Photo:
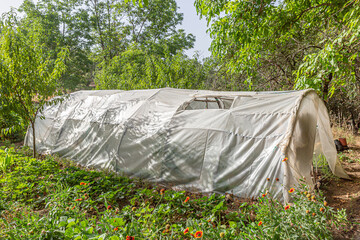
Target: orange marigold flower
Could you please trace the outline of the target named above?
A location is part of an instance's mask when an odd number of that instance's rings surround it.
[[[78,198],[80,199],[76,199],[75,201],[82,201],[82,198]]]
[[[322,212],[324,212],[325,209],[321,207],[320,210]]]
[[[312,216],[315,216],[316,214],[317,213],[312,213]]]
[[[328,204],[325,200],[324,202],[324,206],[327,206]]]
[[[201,238],[203,236],[203,232],[201,231],[196,231],[194,237],[197,238]]]
[[[107,207],[108,210],[112,208],[111,204],[110,206],[109,204]]]
[[[279,181],[279,178],[276,178],[276,181]]]
[[[183,233],[186,234],[189,232],[189,228],[186,228]]]
[[[120,229],[117,227],[113,229],[115,230],[113,231],[118,231]]]
[[[270,178],[267,178],[267,181],[270,181]]]
[[[286,210],[288,210],[290,207],[290,205],[288,205],[283,208]]]
[[[262,221],[259,221],[258,226],[260,226],[264,223]]]
[[[308,210],[306,210],[307,215],[310,211]]]
[[[135,240],[135,237],[130,236],[126,236],[126,240]]]
[[[296,190],[294,188],[289,188],[291,189],[287,192],[292,193]]]
[[[288,159],[288,157],[285,157],[282,161],[282,162],[286,162]]]
[[[85,182],[81,182],[80,185],[86,185],[86,183]]]
[[[189,195],[187,198],[186,196],[186,200],[185,198],[184,203],[187,203],[190,199]]]
[[[161,189],[160,192],[161,196],[163,193],[164,195],[165,189]]]

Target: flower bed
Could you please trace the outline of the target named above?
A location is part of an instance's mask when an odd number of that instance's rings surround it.
[[[347,222],[344,210],[333,211],[319,193],[309,192],[305,186],[290,189],[289,193],[293,196],[293,202],[284,205],[273,199],[270,192],[259,193],[259,199],[245,201],[230,195],[204,195],[172,190],[147,183],[137,179],[131,179],[106,172],[84,170],[65,160],[60,160],[52,156],[43,156],[38,159],[27,157],[22,148],[18,152],[11,148],[7,154],[11,154],[12,161],[0,178],[0,211],[2,217],[0,223],[0,239],[7,239],[191,239],[195,238],[208,239],[331,239],[331,229]],[[0,149],[0,157],[5,157],[5,152]]]

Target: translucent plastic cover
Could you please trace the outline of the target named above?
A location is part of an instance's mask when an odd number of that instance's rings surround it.
[[[106,169],[132,176],[144,178],[157,182],[170,183],[178,187],[204,192],[229,192],[241,197],[258,197],[260,193],[267,190],[280,199],[288,201],[287,191],[298,184],[301,177],[311,185],[312,161],[314,154],[324,154],[333,173],[339,177],[348,178],[337,159],[326,107],[313,90],[280,92],[226,92],[191,90],[164,88],[165,89],[124,91],[119,90],[103,91],[81,91],[73,93],[59,104],[47,107],[43,112],[44,119],[37,118],[35,126],[37,150],[42,153],[56,153],[63,157],[72,159],[84,166]],[[32,146],[32,131],[30,128],[24,141],[28,146]],[[282,161],[286,156],[288,161]]]

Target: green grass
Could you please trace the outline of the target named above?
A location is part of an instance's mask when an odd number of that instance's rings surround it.
[[[289,209],[285,210],[283,205],[272,198],[270,193],[254,201],[245,202],[235,197],[230,200],[223,195],[204,195],[166,189],[137,179],[131,179],[111,173],[81,169],[68,161],[60,160],[49,155],[36,159],[26,156],[26,149],[15,150],[10,148],[7,153],[0,151],[0,157],[10,153],[12,161],[0,177],[0,239],[129,239],[133,237],[137,239],[193,239],[195,233],[201,231],[203,239],[331,239],[331,229],[347,222],[344,210],[335,211],[325,203],[320,194],[307,192],[305,185],[298,188],[292,193],[294,200]],[[187,228],[189,233],[183,234]]]

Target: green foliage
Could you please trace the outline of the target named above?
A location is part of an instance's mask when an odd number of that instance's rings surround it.
[[[0,178],[0,213],[2,217],[0,223],[0,237],[6,239],[121,239],[132,236],[136,239],[192,239],[191,235],[198,231],[203,231],[203,239],[315,239],[331,239],[330,229],[347,222],[344,211],[335,211],[325,203],[321,195],[314,193],[307,193],[304,185],[292,192],[293,202],[286,211],[283,204],[271,198],[269,193],[254,202],[240,202],[238,198],[230,202],[222,195],[202,196],[198,194],[190,194],[184,191],[177,191],[162,189],[140,180],[123,177],[110,173],[83,170],[69,162],[47,155],[37,159],[28,157],[11,149],[9,153],[13,159],[11,169]],[[0,150],[0,157],[5,156],[5,152]],[[187,228],[189,233],[183,234]]]
[[[64,47],[69,49],[69,56],[65,63],[66,69],[59,80],[59,85],[65,90],[69,89],[86,88],[93,80],[93,76],[100,73],[94,73],[95,69],[111,68],[114,62],[113,58],[123,57],[131,52],[133,44],[146,53],[161,55],[166,51],[173,55],[192,47],[195,40],[194,36],[176,27],[183,21],[183,15],[179,11],[175,0],[165,1],[158,0],[144,1],[145,5],[139,5],[123,0],[38,0],[35,5],[31,0],[26,0],[18,10],[26,15],[20,20],[24,26],[31,28],[34,21],[39,24],[40,38],[44,51],[48,52],[51,59],[55,59]],[[127,69],[128,75],[132,75],[133,69]]]
[[[340,6],[342,8],[337,9],[336,18],[330,20],[330,26],[327,30],[328,36],[324,34],[320,40],[322,47],[320,50],[306,55],[302,64],[301,64],[296,72],[297,76],[296,88],[315,88],[319,93],[323,93],[324,81],[328,81],[330,85],[324,97],[332,96],[338,87],[358,82],[360,78],[359,69],[359,53],[358,42],[360,38],[360,23],[359,19],[360,15],[360,4],[356,1],[349,1]]]
[[[85,1],[81,0],[60,1],[48,0],[42,0],[34,2],[29,0],[25,0],[18,10],[25,16],[20,20],[24,28],[32,28],[35,21],[38,25],[39,38],[38,40],[42,47],[50,59],[55,61],[58,56],[64,48],[69,49],[69,53],[65,63],[66,68],[58,82],[59,87],[65,88],[63,90],[71,89],[71,90],[88,85],[93,63],[89,58],[89,54],[94,43],[93,37],[91,34],[90,17],[90,13],[82,7]]]
[[[272,82],[278,89],[301,88],[314,88],[325,99],[332,95],[338,87],[355,81],[359,84],[360,75],[359,70],[359,39],[360,27],[359,22],[360,6],[358,1],[331,1],[285,0],[281,1],[269,0],[243,1],[221,0],[196,0],[195,4],[200,15],[205,17],[210,25],[210,33],[213,40],[211,49],[213,53],[221,58],[227,64],[230,71],[244,74],[245,81],[251,85],[266,82]]]
[[[345,211],[338,211],[336,215],[332,209],[328,207],[326,202],[320,193],[311,192],[304,184],[295,190],[292,194],[293,200],[291,204],[282,205],[275,201],[270,197],[266,196],[260,199],[259,204],[255,204],[255,208],[258,213],[256,217],[258,221],[262,221],[264,226],[263,231],[265,238],[274,239],[332,239],[329,227],[337,227],[339,223],[344,223],[346,220],[346,215]],[[336,218],[329,218],[332,214]]]
[[[138,4],[141,8],[142,7],[144,3],[145,6],[146,4],[147,6],[149,1],[147,0],[138,0],[138,3],[137,0],[125,0],[126,4],[127,3],[131,1],[134,5]]]
[[[190,59],[181,53],[172,56],[169,52],[164,52],[164,57],[146,52],[137,48],[133,48],[122,52],[119,56],[115,56],[109,63],[105,62],[101,62],[100,69],[95,76],[95,82],[99,89],[124,89],[128,90],[133,89],[149,89],[166,87],[183,88],[193,88],[200,89],[204,87],[207,73],[198,59]]]
[[[2,110],[7,112],[1,114],[10,116],[15,114],[28,124],[32,123],[32,128],[37,115],[46,104],[51,104],[47,101],[49,97],[53,96],[57,88],[57,80],[61,75],[65,67],[64,62],[68,51],[64,49],[60,52],[55,60],[51,60],[48,55],[44,50],[39,39],[41,35],[41,26],[35,22],[32,24],[32,28],[28,28],[24,29],[23,25],[18,25],[15,15],[9,14],[10,15],[1,22],[0,51],[0,103]],[[35,144],[34,146],[34,155],[35,153]]]
[[[26,127],[27,129],[26,123],[20,116],[11,110],[7,110],[7,106],[3,105],[2,106],[0,102],[0,138],[3,139],[13,139],[17,140],[22,139],[26,132]]]
[[[7,170],[8,170],[12,163],[12,154],[8,152],[10,151],[7,149],[4,150],[0,149],[0,170],[5,174]]]
[[[317,173],[315,174],[320,176],[320,179],[327,180],[335,179],[339,178],[335,176],[332,172],[329,167],[329,165],[325,156],[321,154],[321,155],[318,156],[313,158],[313,163],[314,171]]]
[[[178,52],[194,47],[193,46],[195,38],[192,34],[186,34],[183,29],[177,29],[177,26],[181,24],[183,19],[183,14],[177,12],[178,8],[175,0],[164,1],[160,0],[152,0],[142,7],[141,7],[127,3],[117,4],[115,8],[127,21],[123,26],[125,37],[130,44],[135,44],[144,50],[152,54],[163,55],[165,52],[174,55]]]

